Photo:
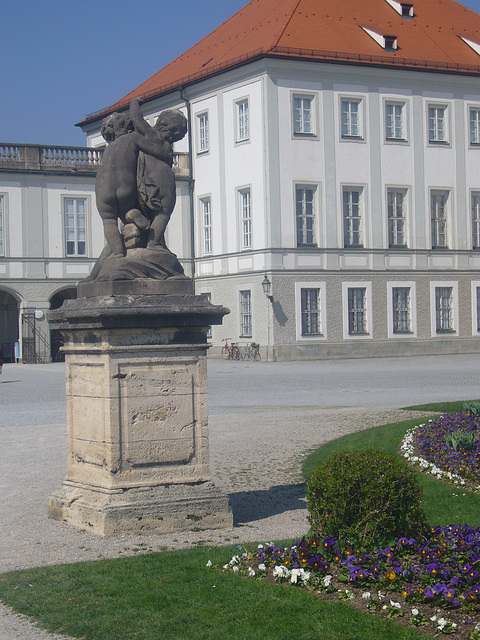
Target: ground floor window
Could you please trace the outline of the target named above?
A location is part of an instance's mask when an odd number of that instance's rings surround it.
[[[454,330],[453,315],[453,287],[436,287],[435,292],[436,332],[438,333],[445,332],[450,332]]]
[[[320,288],[311,289],[301,288],[301,295],[302,335],[318,335],[322,333],[321,329],[320,300]]]
[[[392,292],[393,316],[393,333],[412,333],[411,312],[411,292],[410,287],[393,287]]]
[[[348,288],[348,334],[363,334],[367,333],[366,301],[366,289],[362,287],[356,288]]]
[[[244,290],[240,292],[240,337],[252,337],[252,319],[251,296],[251,290]]]

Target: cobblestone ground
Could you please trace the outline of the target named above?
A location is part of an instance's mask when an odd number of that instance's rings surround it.
[[[306,363],[269,369],[271,365],[258,365],[264,400],[261,406],[259,392],[251,405],[225,399],[225,371],[231,376],[228,381],[239,397],[238,390],[255,386],[255,370],[235,365],[238,369],[224,369],[225,363],[213,366],[219,381],[220,397],[214,398],[210,414],[210,452],[212,476],[216,485],[230,496],[234,515],[234,528],[221,531],[204,531],[157,536],[118,538],[106,540],[72,529],[67,524],[46,519],[46,502],[49,495],[60,486],[65,474],[66,448],[64,393],[64,373],[61,365],[5,368],[0,387],[0,424],[2,443],[0,450],[0,522],[0,571],[6,571],[42,565],[91,560],[200,545],[217,545],[298,537],[308,530],[301,472],[301,460],[312,449],[329,440],[376,425],[391,423],[423,414],[375,406],[375,397],[363,395],[366,404],[361,407],[358,396],[353,400],[360,406],[347,406],[340,402],[319,406],[323,399],[314,384],[309,399],[301,407],[290,382],[292,370],[305,372]],[[23,618],[0,606],[0,640],[55,640],[59,638],[39,630]],[[469,387],[476,379],[474,358],[451,359],[455,384],[449,386],[448,376],[444,376],[446,390],[441,399],[448,399],[449,387],[455,398],[473,399],[479,395],[475,387]],[[267,389],[268,371],[279,371],[285,376],[274,389]],[[344,377],[342,368],[349,364],[330,364],[329,385],[334,388],[331,375],[337,371],[340,381]],[[407,384],[402,397],[390,396],[391,406],[406,406]],[[435,385],[431,395],[424,389],[423,402],[438,400],[439,386]],[[427,378],[418,372],[413,385],[418,393],[418,378],[427,384]],[[436,375],[441,364],[429,362],[429,367]],[[356,365],[359,379],[365,374],[364,367]],[[339,389],[343,401],[349,397],[344,389]],[[390,379],[383,371],[378,381]],[[383,396],[375,390],[375,395],[379,404]],[[304,389],[302,400],[308,396]],[[346,384],[353,384],[351,376]]]

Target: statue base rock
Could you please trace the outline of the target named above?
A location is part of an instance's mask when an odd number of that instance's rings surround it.
[[[217,490],[210,479],[208,451],[207,350],[206,334],[210,324],[220,324],[228,309],[210,304],[205,296],[152,293],[163,285],[133,282],[128,295],[127,283],[84,283],[84,294],[91,295],[68,301],[60,309],[50,312],[49,320],[52,328],[60,329],[64,337],[66,363],[68,452],[67,475],[62,487],[48,499],[48,516],[101,536],[221,528],[234,526],[228,497]],[[113,296],[108,287],[118,288],[122,293]],[[102,291],[107,295],[94,295]]]

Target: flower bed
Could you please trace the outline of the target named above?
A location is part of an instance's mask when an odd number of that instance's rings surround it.
[[[403,455],[408,461],[439,479],[443,479],[457,486],[465,486],[474,491],[480,491],[480,415],[464,413],[443,414],[438,418],[407,431],[400,447]],[[471,434],[474,442],[471,451],[461,447],[456,451],[453,447],[448,445],[449,439],[458,434]]]
[[[462,638],[480,639],[480,529],[458,525],[432,528],[430,538],[420,541],[400,537],[393,545],[369,553],[359,550],[343,549],[335,538],[302,540],[287,548],[270,545],[259,545],[258,549],[233,556],[223,569],[256,579],[270,579],[306,588],[324,596],[331,595],[391,618],[401,618],[403,623],[425,627],[425,631],[447,634],[455,633]]]

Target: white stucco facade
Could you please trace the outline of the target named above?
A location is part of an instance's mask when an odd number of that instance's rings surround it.
[[[480,255],[476,218],[480,201],[480,144],[474,140],[472,120],[480,114],[480,84],[474,75],[398,70],[369,66],[263,59],[213,77],[144,104],[144,113],[154,117],[163,109],[174,107],[190,112],[195,250],[195,284],[197,293],[210,293],[213,302],[226,305],[232,310],[222,326],[212,328],[213,353],[218,353],[224,337],[239,342],[258,341],[270,359],[478,351],[477,286]],[[296,131],[295,107],[308,105],[308,131]],[[270,301],[264,296],[260,285],[266,273],[272,285]],[[88,142],[96,141],[98,125],[90,124]],[[299,206],[308,206],[310,213],[299,222]],[[239,131],[248,110],[248,134]],[[297,226],[312,223],[311,236]],[[354,316],[359,310],[363,321],[355,327]]]

